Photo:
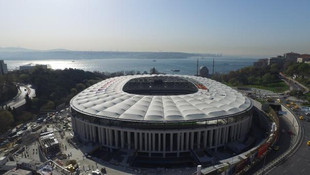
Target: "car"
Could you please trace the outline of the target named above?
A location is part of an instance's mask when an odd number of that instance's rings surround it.
[[[275,151],[277,151],[281,148],[277,145],[273,145],[275,146],[272,146],[272,149]]]

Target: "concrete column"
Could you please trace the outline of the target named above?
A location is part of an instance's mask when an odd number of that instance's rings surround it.
[[[90,124],[87,124],[88,128],[88,134],[89,132],[88,139],[90,141],[91,141],[92,133]]]
[[[148,133],[144,133],[145,145],[145,151],[148,151]]]
[[[213,145],[213,129],[211,129],[209,133],[209,147],[212,147]]]
[[[92,131],[92,141],[95,142],[96,141],[95,137],[96,138],[95,126],[93,125],[91,125]]]
[[[170,150],[172,153],[173,149],[173,133],[170,133]]]
[[[138,135],[137,131],[134,131],[134,138],[135,146],[135,150],[139,149],[138,148]]]
[[[119,141],[118,134],[118,130],[115,129],[114,134],[115,132],[115,140],[116,146],[115,144],[116,148],[119,148]]]
[[[239,122],[236,126],[236,131],[235,135],[236,141],[238,139],[239,135]]]
[[[152,137],[151,133],[148,133],[148,149],[150,153],[152,150]]]
[[[218,128],[218,138],[217,136],[218,140],[218,145],[221,145],[222,143],[222,128]]]
[[[84,123],[84,125],[85,137],[83,137],[87,140],[89,140],[89,134],[88,125]]]
[[[105,136],[105,140],[104,138],[105,142],[105,144],[107,147],[109,142],[108,141],[108,137],[107,128],[105,128],[104,130]]]
[[[236,140],[237,126],[238,125],[234,125],[234,129],[233,136],[234,140]]]
[[[152,143],[153,149],[151,150],[155,151],[155,134],[157,133],[152,133]]]
[[[232,125],[231,130],[231,141],[233,142],[235,140],[234,137],[235,129],[235,125]]]
[[[245,120],[242,125],[242,133],[240,133],[244,136],[246,134],[247,130],[247,125],[249,118]]]
[[[163,133],[163,156],[165,159],[166,145],[166,133]]]
[[[240,123],[239,128],[239,140],[241,138],[242,128],[242,123]]]
[[[238,122],[237,127],[236,139],[239,139],[240,127],[240,122],[239,124]]]
[[[125,141],[124,136],[124,132],[125,131],[121,130],[121,148],[125,148],[124,147],[125,142],[124,144]]]
[[[131,148],[131,134],[130,133],[132,132],[128,131],[127,133],[127,137],[128,149],[129,151]]]
[[[87,141],[89,137],[89,135],[88,137],[89,133],[87,124],[84,123],[84,128],[85,132],[84,130],[85,134],[85,137],[84,137]]]
[[[189,150],[189,135],[190,133],[189,132],[185,132],[186,136],[185,134],[186,138],[185,146],[187,151]]]
[[[86,134],[86,138],[89,142],[90,134],[89,125],[87,124],[85,124],[86,133],[87,135]]]
[[[83,130],[82,128],[83,132],[83,139],[85,139],[86,141],[87,137],[87,135],[86,131],[87,133],[85,123],[82,123],[83,127],[82,126]]]
[[[114,146],[113,145],[113,142],[112,129],[109,129],[109,135],[110,147]]]
[[[152,140],[151,135],[152,137],[151,133],[148,133],[148,145],[149,157],[151,157],[152,145]]]
[[[110,147],[110,141],[109,130],[110,129],[106,128],[106,134],[107,140],[106,138],[107,142],[107,147]]]
[[[139,150],[141,150],[142,152],[143,148],[143,138],[142,140],[143,136],[142,138],[142,132],[139,132],[139,138],[140,136],[139,142],[140,146]]]
[[[197,140],[198,138],[197,143],[198,144],[197,147],[199,149],[200,149],[201,135],[201,131],[198,131]]]
[[[183,151],[184,149],[184,133],[182,133],[184,132],[180,133],[181,139],[181,145],[180,143],[181,147],[180,149]]]
[[[202,133],[204,133],[203,136],[203,148],[204,150],[207,146],[207,140],[208,136],[207,138],[208,131],[206,130]]]
[[[110,129],[106,128],[106,131],[107,143],[108,148],[110,145],[110,139],[109,130]]]
[[[194,149],[194,132],[190,132],[190,138],[191,136],[190,141],[190,149]]]
[[[103,127],[100,128],[101,138],[101,145],[104,145],[104,136]]]
[[[93,127],[90,123],[89,125],[90,133],[90,141],[95,141],[93,140],[94,136]]]
[[[215,146],[218,146],[219,144],[219,134],[220,130],[218,127],[215,131],[215,135],[216,133],[215,138]]]
[[[102,144],[101,135],[102,135],[101,131],[101,127],[98,127],[98,140],[99,144]]]
[[[161,143],[161,135],[163,134],[159,133],[158,134],[158,151],[162,151],[161,146],[162,146]]]
[[[105,145],[105,138],[106,140],[105,135],[105,129],[103,128],[101,128],[101,134],[102,132],[101,137],[102,141],[102,145]]]
[[[180,153],[180,148],[181,136],[179,131],[177,134],[177,157],[179,157]]]
[[[227,127],[224,127],[223,134],[223,144],[226,144],[227,131]]]

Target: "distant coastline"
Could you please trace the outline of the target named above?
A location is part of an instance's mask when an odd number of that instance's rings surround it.
[[[0,58],[7,60],[12,60],[19,59],[17,60],[25,59],[40,60],[44,59],[48,60],[53,59],[94,59],[119,58],[124,59],[122,58],[130,59],[132,58],[137,59],[141,58],[142,59],[182,59],[197,57],[197,58],[204,57],[221,57],[221,54],[207,54],[209,53],[204,54],[196,53],[174,52],[140,52],[118,51],[75,51],[60,49],[46,50],[40,51],[42,50],[35,50],[20,48],[0,48]]]

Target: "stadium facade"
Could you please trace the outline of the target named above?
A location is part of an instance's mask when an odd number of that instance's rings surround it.
[[[111,150],[117,149],[134,151],[140,154],[145,154],[149,156],[158,156],[162,157],[171,156],[179,156],[183,153],[187,153],[192,150],[207,149],[216,149],[223,146],[228,143],[236,141],[245,137],[250,129],[252,121],[252,102],[246,97],[232,88],[211,79],[193,76],[181,75],[132,75],[112,78],[102,81],[86,89],[74,97],[70,102],[72,115],[72,126],[75,136],[83,141],[97,143]]]

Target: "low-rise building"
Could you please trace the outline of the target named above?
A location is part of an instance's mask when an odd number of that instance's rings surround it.
[[[260,59],[252,64],[254,65],[252,66],[257,67],[263,67],[268,65],[268,58],[263,58],[265,59]]]
[[[19,67],[19,70],[27,70],[34,69],[36,67],[40,67],[44,69],[50,68],[49,67],[49,65],[40,64],[36,64],[31,63],[24,65],[23,65]]]
[[[22,169],[14,169],[10,170],[3,174],[6,175],[30,175],[34,174],[30,171]]]
[[[297,61],[297,58],[301,55],[298,53],[291,52],[289,53],[284,54],[284,57],[286,61],[290,61],[295,62]]]
[[[282,56],[278,56],[276,57],[272,57],[268,59],[268,64],[267,62],[268,65],[277,64],[282,64],[284,62],[284,58]]]
[[[40,137],[39,140],[40,146],[43,152],[47,155],[56,155],[60,150],[60,146],[58,141],[54,135],[53,133],[49,133],[51,134],[47,134]]]
[[[297,62],[300,63],[310,63],[310,54],[302,54],[302,56],[301,54],[299,58],[297,58]]]

